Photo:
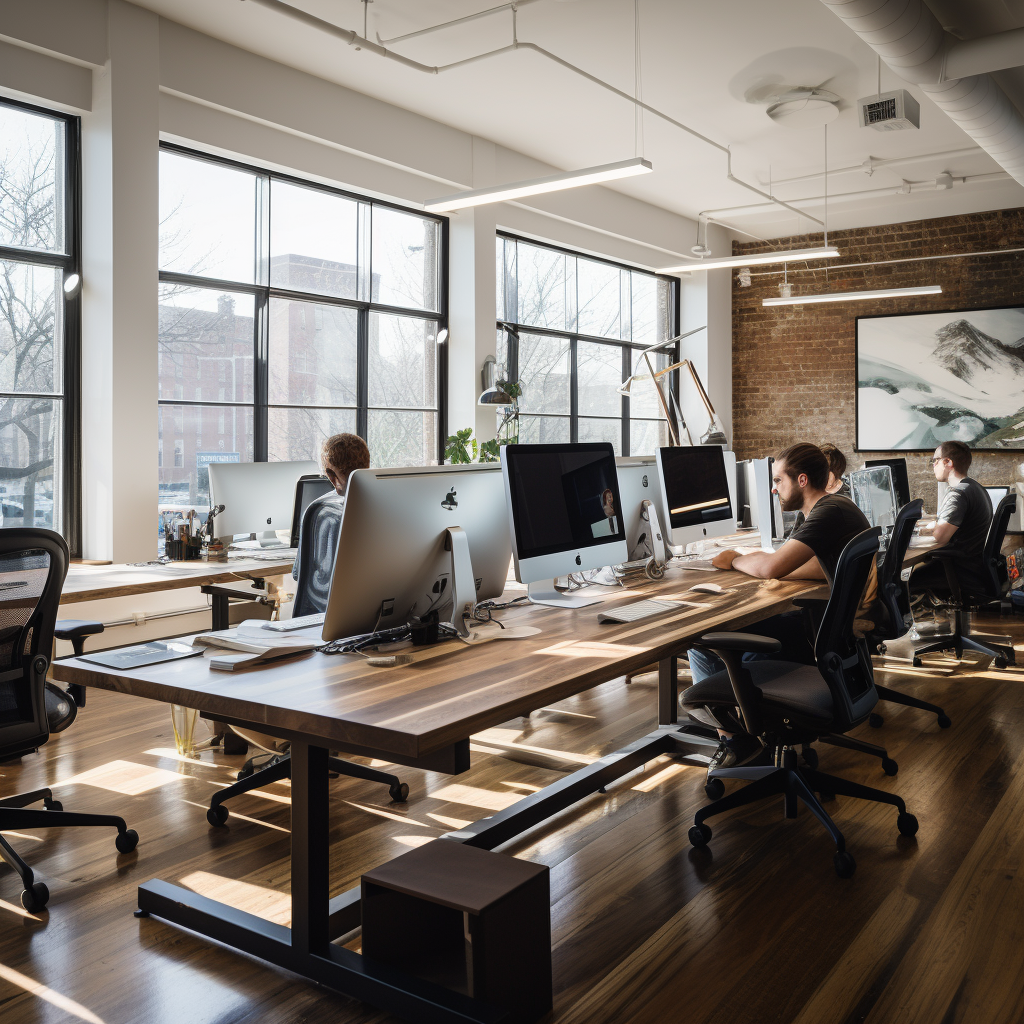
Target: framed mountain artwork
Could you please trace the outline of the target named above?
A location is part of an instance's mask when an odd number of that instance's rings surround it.
[[[858,451],[931,451],[943,440],[959,440],[977,450],[1024,450],[1024,306],[935,313],[861,317],[856,319],[856,414]]]

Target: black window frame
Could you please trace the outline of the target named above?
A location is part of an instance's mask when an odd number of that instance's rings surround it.
[[[226,408],[253,408],[253,462],[269,462],[269,409],[283,406],[269,401],[269,311],[272,298],[349,308],[357,310],[356,432],[368,442],[369,398],[369,320],[372,313],[389,314],[435,322],[437,332],[448,328],[449,314],[449,222],[448,218],[312,180],[220,156],[178,144],[160,141],[160,150],[245,171],[262,177],[267,183],[276,180],[362,203],[396,210],[436,221],[440,227],[438,266],[438,311],[429,311],[283,288],[266,284],[238,282],[162,270],[158,272],[159,282],[254,296],[254,358],[252,403],[158,398],[157,407],[174,407],[222,405]],[[449,343],[447,339],[436,344],[437,419],[436,460],[442,462],[447,430],[447,392]],[[300,407],[312,410],[335,407],[308,405]],[[401,407],[387,407],[402,412]]]
[[[578,443],[579,413],[578,347],[580,341],[622,348],[622,381],[626,380],[634,371],[633,359],[648,346],[634,341],[596,336],[576,331],[531,326],[503,318],[499,313],[508,311],[509,305],[518,310],[518,293],[513,294],[510,304],[508,288],[511,280],[506,276],[501,288],[506,300],[506,309],[497,313],[496,328],[506,334],[507,370],[510,380],[518,381],[518,347],[520,333],[568,340],[570,365],[570,405],[569,409],[570,443]],[[680,288],[678,278],[656,274],[638,267],[509,232],[498,230],[495,239],[505,239],[552,251],[564,255],[612,266],[618,270],[644,274],[669,284],[671,291],[670,307],[671,321],[667,341],[680,333]],[[621,431],[620,450],[627,458],[630,446],[630,401],[625,395],[620,398]],[[669,375],[669,385],[678,405],[680,382],[677,369]],[[680,361],[680,342],[676,341],[674,345],[661,351],[671,356],[672,363]],[[518,283],[513,279],[510,284],[517,289]],[[583,415],[583,419],[602,418]],[[565,414],[551,414],[560,417]]]
[[[72,274],[78,274],[81,282],[70,297],[61,287],[55,299],[63,302],[63,378],[61,395],[0,392],[0,397],[38,397],[62,402],[62,437],[54,444],[61,443],[61,515],[60,531],[68,544],[71,556],[81,556],[82,508],[81,458],[81,352],[82,240],[81,117],[66,112],[0,96],[0,104],[44,116],[65,124],[64,212],[65,254],[51,253],[0,244],[0,260],[61,269],[65,279]]]

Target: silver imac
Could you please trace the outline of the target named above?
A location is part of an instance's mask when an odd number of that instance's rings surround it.
[[[659,475],[672,545],[683,546],[691,542],[731,534],[736,528],[723,448],[711,445],[658,448],[657,456]]]
[[[292,461],[288,462],[212,463],[209,467],[210,499],[212,508],[223,503],[224,509],[215,520],[217,536],[226,538],[241,534],[255,534],[265,546],[279,544],[275,530],[291,530],[297,481],[303,476],[320,474],[319,465],[313,461]]]
[[[781,504],[773,485],[773,458],[747,460],[738,464],[738,481],[742,489],[742,502],[747,507],[750,527],[758,530],[762,549],[769,552],[775,549],[773,542],[783,540],[784,531]],[[741,509],[736,509],[736,516],[739,521]]]
[[[444,622],[450,607],[452,624],[466,634],[465,617],[478,600],[500,596],[505,587],[512,554],[500,465],[356,469],[349,477],[345,509],[322,634],[325,642],[403,624],[411,617],[437,611]]]
[[[616,457],[616,467],[629,561],[654,558],[663,564],[669,558],[659,510],[657,506],[657,498],[659,491],[656,460],[654,456],[641,457]]]
[[[532,603],[579,609],[601,599],[566,595],[555,589],[556,577],[627,561],[628,553],[613,448],[609,442],[588,443],[508,445],[502,448],[502,467],[517,581],[527,584]]]
[[[864,514],[872,527],[880,527],[887,533],[894,525],[899,506],[896,495],[890,465],[883,464],[861,470],[851,472],[849,476],[852,498]]]

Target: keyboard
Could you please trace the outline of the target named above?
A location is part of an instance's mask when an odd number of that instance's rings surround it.
[[[703,571],[719,571],[717,566],[713,564],[712,560],[692,558],[692,559],[685,558],[676,563],[682,568]]]
[[[275,547],[237,550],[232,548],[230,553],[232,557],[252,559],[259,561],[284,562],[294,560],[297,556],[297,548],[280,547]]]
[[[315,626],[323,626],[325,619],[325,613],[316,613],[289,619],[267,623],[263,628],[277,632],[287,632]]]
[[[650,599],[634,602],[611,611],[602,611],[598,613],[598,621],[624,624],[643,620],[672,611],[678,610],[679,603]]]

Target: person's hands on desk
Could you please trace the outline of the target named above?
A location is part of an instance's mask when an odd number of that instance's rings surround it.
[[[715,555],[711,562],[717,568],[723,570],[731,570],[733,561],[742,553],[734,549],[726,549]]]

